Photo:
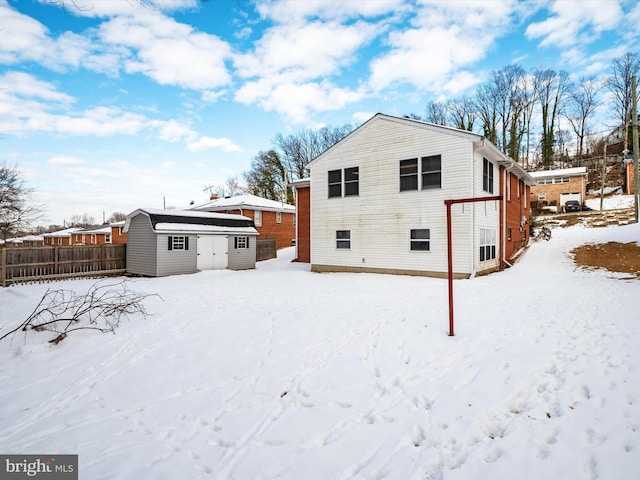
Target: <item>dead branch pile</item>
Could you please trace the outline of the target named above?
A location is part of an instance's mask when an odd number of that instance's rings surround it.
[[[114,332],[119,325],[121,319],[127,319],[131,315],[140,315],[146,319],[147,312],[143,302],[146,298],[153,296],[160,297],[156,294],[143,294],[135,292],[128,288],[126,280],[115,282],[106,280],[94,283],[86,293],[77,293],[71,290],[59,289],[48,289],[34,310],[22,323],[12,330],[0,336],[0,341],[20,330],[24,331],[31,330],[52,332],[57,335],[49,342],[57,344],[71,332],[79,330],[96,330],[104,333],[109,332]]]

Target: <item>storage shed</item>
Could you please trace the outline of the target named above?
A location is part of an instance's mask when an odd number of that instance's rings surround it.
[[[148,276],[162,276],[193,273],[203,270],[220,269],[237,270],[255,268],[256,256],[256,237],[258,233],[252,220],[246,216],[203,212],[178,210],[138,209],[128,215],[123,229],[127,234],[126,272],[130,274]]]

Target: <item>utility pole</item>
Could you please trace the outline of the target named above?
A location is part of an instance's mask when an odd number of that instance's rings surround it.
[[[639,197],[640,193],[639,182],[639,152],[638,125],[637,103],[636,88],[637,81],[635,74],[632,78],[632,129],[633,147],[634,169],[634,195],[635,217],[636,224],[639,220]]]

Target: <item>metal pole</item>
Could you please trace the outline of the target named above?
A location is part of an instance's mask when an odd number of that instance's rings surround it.
[[[632,129],[633,147],[634,169],[634,192],[635,220],[637,224],[639,220],[639,197],[640,193],[639,182],[639,152],[638,129],[637,99],[636,92],[636,82],[637,84],[636,76],[632,76]]]
[[[605,141],[604,148],[604,156],[601,177],[601,183],[600,206],[600,211],[604,210],[603,209],[604,196],[605,180],[606,173],[607,153],[607,144]]]
[[[449,313],[449,336],[454,336],[454,314],[453,307],[454,309],[453,298],[453,275],[452,242],[452,231],[451,210],[452,200],[445,200],[446,209],[447,231],[448,266],[448,291]]]

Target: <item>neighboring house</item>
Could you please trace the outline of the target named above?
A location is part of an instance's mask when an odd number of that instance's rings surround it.
[[[587,179],[587,167],[574,167],[570,168],[553,170],[545,170],[530,172],[531,177],[535,178],[536,184],[531,189],[531,201],[541,203],[541,205],[546,205],[557,206],[557,211],[561,211],[565,203],[570,200],[575,200],[582,204],[585,200]]]
[[[310,207],[310,178],[306,178],[291,183],[295,191],[296,199],[296,231],[295,235],[296,241],[296,261],[306,263],[310,263],[311,254],[310,250],[311,240]]]
[[[529,188],[535,182],[522,167],[499,151],[493,144],[477,134],[405,118],[377,114],[308,164],[310,175],[308,188],[300,181],[296,186],[298,200],[309,194],[310,208],[306,212],[298,205],[298,226],[308,219],[310,223],[309,246],[300,235],[296,242],[300,261],[308,247],[312,271],[339,271],[389,273],[446,277],[448,270],[447,226],[445,201],[503,196],[502,200],[455,204],[451,206],[453,277],[463,278],[496,270],[510,263],[527,244],[529,237]]]
[[[71,240],[73,245],[99,245],[112,244],[111,229],[110,225],[97,225],[79,229],[80,230],[73,232]]]
[[[285,203],[266,199],[253,195],[247,194],[238,196],[214,199],[204,204],[190,208],[192,210],[223,213],[243,215],[252,219],[261,239],[270,238],[276,238],[276,250],[291,246],[295,236],[295,211],[296,207]]]
[[[81,229],[74,227],[54,232],[48,233],[43,234],[44,242],[44,246],[67,246],[72,245],[72,234]]]
[[[38,247],[44,245],[44,237],[40,235],[28,235],[28,236],[12,238],[6,241],[7,245],[15,247],[15,246],[28,247]]]
[[[256,256],[256,237],[258,233],[251,219],[246,216],[178,210],[138,209],[127,216],[123,231],[127,232],[126,269],[128,274],[147,276],[161,276],[191,273],[203,270],[218,269],[228,269],[235,270],[255,268]]]
[[[126,244],[127,236],[124,230],[125,221],[108,224],[98,225],[80,229],[72,234],[72,245],[95,245],[112,244],[116,245],[121,244]]]

